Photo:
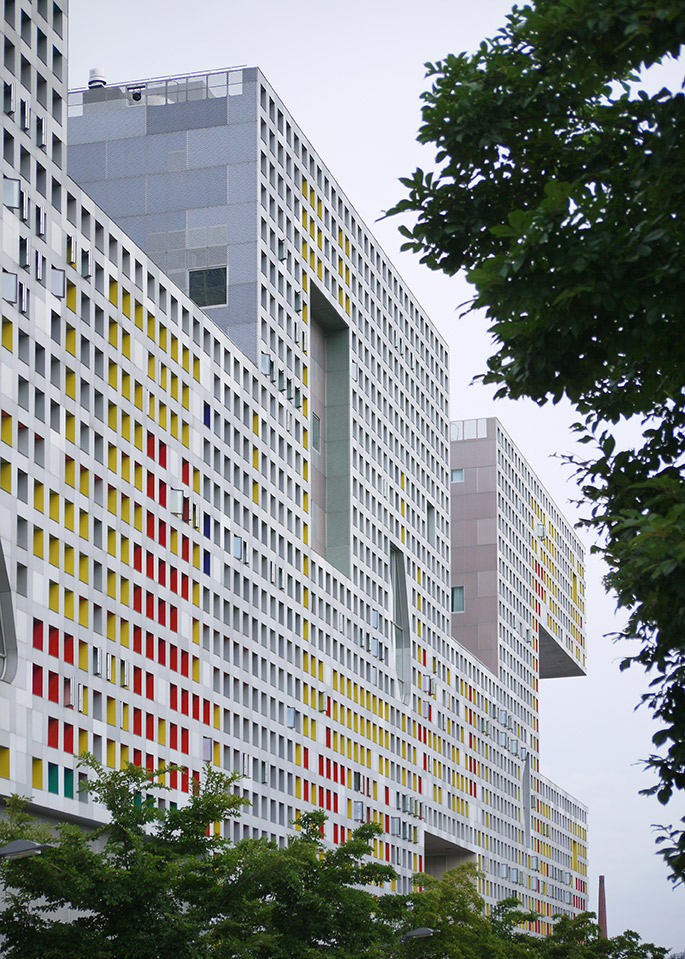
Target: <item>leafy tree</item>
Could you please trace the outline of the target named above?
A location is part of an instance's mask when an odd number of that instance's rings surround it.
[[[415,225],[402,227],[404,247],[420,253],[427,266],[453,274],[463,268],[476,289],[471,306],[484,309],[497,347],[482,380],[499,385],[497,396],[530,397],[539,404],[567,397],[580,415],[576,428],[590,455],[577,463],[580,483],[591,508],[587,522],[598,530],[609,571],[605,580],[629,615],[622,636],[640,643],[622,666],[637,662],[653,674],[644,700],[660,724],[653,741],[658,750],[646,760],[657,780],[649,790],[664,804],[685,784],[685,350],[683,249],[685,238],[685,96],[663,90],[652,97],[634,87],[638,71],[678,55],[685,37],[685,8],[680,0],[536,0],[535,5],[515,8],[500,32],[471,55],[452,55],[426,68],[434,86],[425,95],[419,141],[437,146],[435,171],[418,171],[402,181],[408,192],[390,213],[415,213]],[[663,852],[675,881],[685,877],[685,820],[665,834]],[[617,443],[617,427],[627,420],[640,425],[634,442]]]
[[[558,916],[549,937],[536,941],[538,959],[665,959],[669,950],[642,941],[637,933],[629,931],[613,938],[602,938],[594,913],[585,912],[574,917]]]
[[[191,959],[205,955],[202,933],[207,920],[202,897],[215,878],[212,856],[226,845],[209,826],[225,817],[238,814],[244,800],[234,794],[231,787],[236,777],[224,775],[207,767],[203,781],[183,808],[159,807],[154,796],[163,789],[160,771],[152,773],[131,764],[121,771],[107,772],[91,756],[81,761],[97,773],[88,788],[110,815],[109,823],[88,833],[69,822],[59,825],[53,848],[36,857],[2,862],[2,878],[9,892],[5,909],[0,914],[0,932],[4,937],[4,954],[13,959],[37,959],[41,957],[84,959],[161,959],[180,953]],[[14,821],[7,826],[12,838],[46,839],[43,831],[27,819],[14,800]]]
[[[8,959],[166,959],[171,955],[207,959],[307,959],[325,952],[335,959],[385,956],[381,945],[392,940],[392,926],[377,915],[377,897],[363,887],[395,878],[394,869],[369,858],[372,841],[382,830],[377,824],[362,824],[346,842],[332,849],[324,846],[322,835],[325,816],[321,811],[301,815],[299,831],[284,848],[263,840],[244,840],[234,846],[214,832],[213,825],[238,812],[245,801],[232,792],[236,775],[227,776],[207,766],[203,780],[181,809],[158,804],[164,770],[152,772],[130,765],[120,771],[106,771],[90,756],[83,761],[96,775],[87,788],[109,813],[108,823],[87,833],[74,824],[60,824],[55,835],[32,820],[16,797],[9,802],[6,819],[0,821],[0,840],[28,838],[53,845],[39,856],[0,863],[0,875],[9,893],[0,915],[0,931]]]
[[[494,923],[484,915],[484,901],[478,892],[477,883],[480,875],[474,863],[469,862],[448,870],[439,878],[422,873],[414,877],[419,889],[407,897],[384,896],[382,907],[389,919],[394,917],[399,944],[394,947],[397,958],[426,959],[525,959],[530,956],[529,937],[515,930],[515,925],[538,917],[534,914],[520,910],[513,900],[505,900],[497,910]],[[432,928],[435,932],[431,938],[401,940],[402,935],[419,928]]]

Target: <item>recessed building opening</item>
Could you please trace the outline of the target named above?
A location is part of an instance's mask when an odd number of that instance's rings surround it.
[[[351,540],[350,399],[349,354],[349,329],[345,320],[316,287],[312,285],[309,304],[310,334],[310,370],[311,504],[311,546],[347,576],[351,571]]]

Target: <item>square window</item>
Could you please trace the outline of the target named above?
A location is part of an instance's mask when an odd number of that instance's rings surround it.
[[[451,483],[464,483],[464,468],[459,468],[457,469],[451,469]]]
[[[227,304],[227,291],[226,287],[227,277],[226,267],[211,268],[194,270],[189,271],[189,296],[199,307]]]

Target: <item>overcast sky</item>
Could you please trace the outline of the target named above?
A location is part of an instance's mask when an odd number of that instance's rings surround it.
[[[251,3],[225,0],[70,0],[70,85],[86,86],[90,67],[100,66],[111,83],[242,65],[259,65],[451,346],[451,417],[497,416],[570,519],[579,515],[571,501],[578,497],[569,472],[555,456],[573,449],[569,429],[573,417],[567,408],[538,408],[523,402],[493,402],[491,390],[470,383],[484,368],[489,346],[484,320],[475,314],[458,321],[459,305],[469,298],[469,286],[461,279],[447,279],[420,266],[416,257],[400,253],[396,222],[373,222],[403,194],[397,180],[418,165],[429,166],[433,156],[414,143],[420,117],[420,93],[425,87],[423,63],[475,47],[500,27],[511,5],[501,0],[422,0],[347,0],[343,4],[326,0],[263,0]],[[648,940],[680,950],[685,949],[682,888],[674,891],[654,850],[652,823],[676,820],[685,814],[682,797],[664,810],[655,800],[638,797],[637,792],[651,783],[637,761],[650,752],[651,725],[646,711],[632,711],[647,683],[637,672],[618,674],[621,652],[603,635],[620,628],[612,600],[602,593],[600,561],[588,559],[588,679],[548,680],[541,684],[541,771],[590,807],[590,908],[596,910],[597,876],[606,874],[609,935],[631,928]]]

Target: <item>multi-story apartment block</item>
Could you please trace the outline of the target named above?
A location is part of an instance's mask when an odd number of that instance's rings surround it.
[[[556,909],[548,900],[583,909],[587,900],[586,810],[540,775],[538,685],[541,679],[585,674],[583,549],[579,540],[499,421],[492,418],[459,421],[451,423],[451,584],[452,636],[484,666],[492,686],[490,727],[496,746],[489,747],[498,769],[489,780],[490,809],[485,814],[496,837],[490,842],[500,854],[490,871],[508,876],[521,848],[528,850],[531,867],[525,878],[535,908],[544,915]]]
[[[318,805],[328,811],[327,839],[340,843],[361,820],[383,824],[373,855],[395,864],[401,891],[416,870],[439,871],[466,858],[479,862],[487,904],[514,891],[544,916],[585,908],[584,809],[538,775],[536,683],[549,663],[580,662],[582,573],[562,551],[571,534],[529,471],[539,516],[528,502],[511,558],[497,538],[481,577],[497,581],[499,556],[529,590],[504,595],[491,619],[498,641],[468,634],[471,557],[450,573],[450,490],[447,348],[316,152],[258,69],[92,88],[69,95],[70,172],[66,174],[66,8],[53,0],[4,0],[0,491],[1,529],[0,789],[28,794],[44,816],[97,819],[99,811],[78,787],[77,755],[88,749],[107,766],[179,764],[187,772],[169,772],[173,801],[182,801],[206,761],[244,774],[240,787],[252,804],[240,820],[222,825],[231,838],[267,834],[282,843],[299,811]],[[551,521],[559,538],[539,538],[536,524]],[[512,504],[503,486],[502,498],[502,517]]]

